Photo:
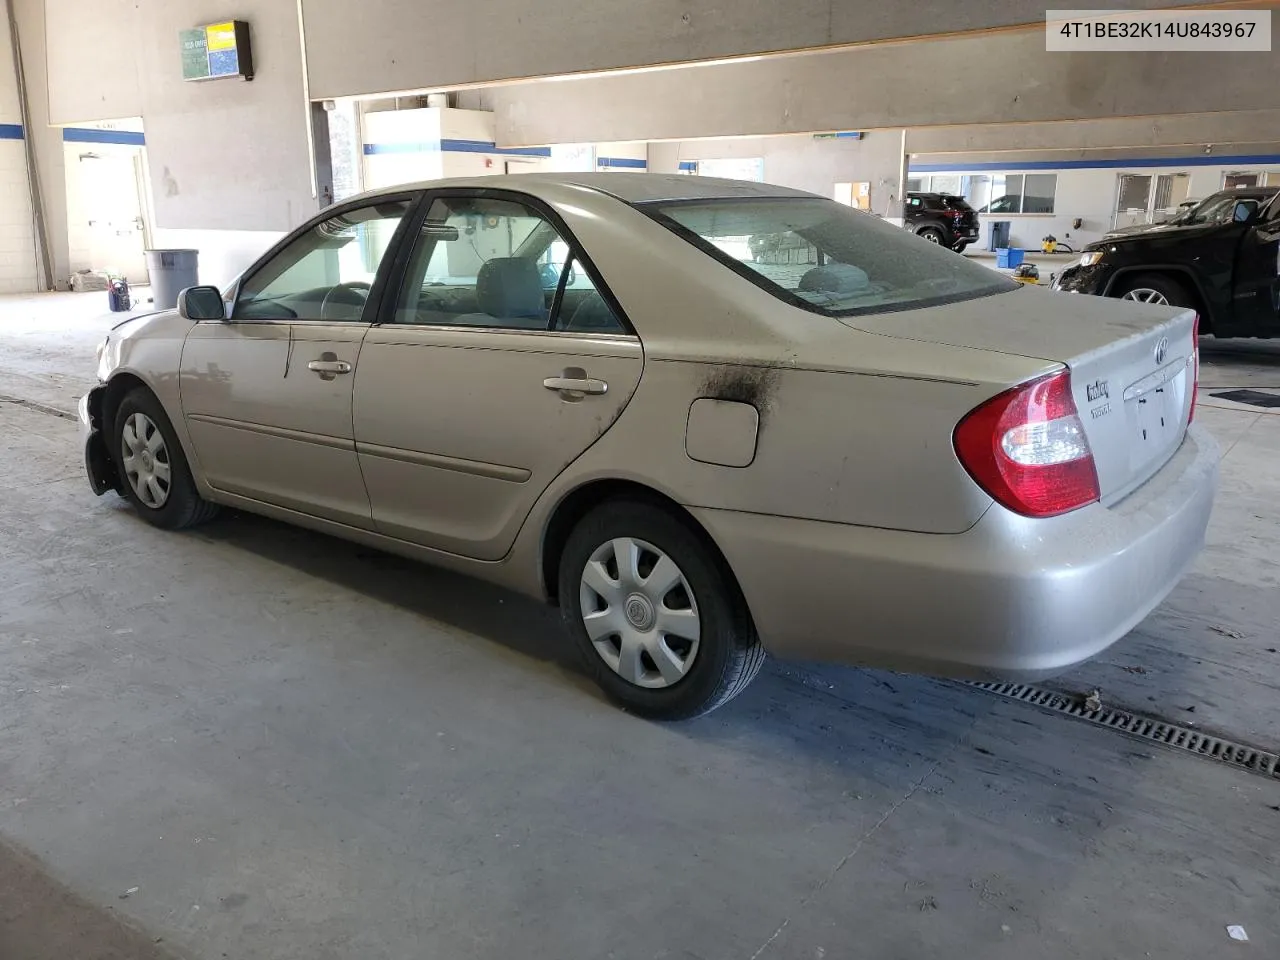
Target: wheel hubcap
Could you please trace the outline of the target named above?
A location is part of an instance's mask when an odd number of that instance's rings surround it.
[[[1149,288],[1136,288],[1125,293],[1121,299],[1125,300],[1158,305],[1168,305],[1169,301],[1163,294],[1156,290]]]
[[[170,494],[172,472],[167,448],[162,434],[154,422],[143,413],[135,413],[126,420],[121,437],[122,464],[127,480],[140,502],[151,509],[160,509],[165,505]]]
[[[633,685],[653,689],[666,688],[682,680],[694,663],[700,643],[700,617],[688,581],[672,559],[650,543],[632,538],[618,538],[600,545],[588,560],[581,578],[580,593],[582,617],[590,639],[598,655],[614,672]]]
[[[928,233],[924,235],[926,240],[931,243],[938,244],[940,243],[940,238],[936,234]]]

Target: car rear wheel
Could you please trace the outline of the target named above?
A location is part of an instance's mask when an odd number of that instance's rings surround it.
[[[927,226],[917,230],[917,235],[931,243],[943,245],[945,239],[943,233],[939,228],[931,226]]]
[[[1192,298],[1185,286],[1173,278],[1160,274],[1144,274],[1136,277],[1124,284],[1120,299],[1156,305],[1166,305],[1180,307],[1188,307],[1193,305]]]
[[[741,592],[716,551],[678,517],[661,506],[631,499],[604,503],[585,516],[568,537],[558,573],[562,615],[591,676],[611,699],[629,711],[655,720],[682,720],[705,714],[729,701],[747,686],[762,666],[764,654]]]
[[[114,453],[125,494],[142,518],[157,527],[173,530],[189,527],[210,520],[219,508],[199,496],[182,449],[163,407],[150,391],[140,388],[132,391],[122,400],[116,414],[114,433]]]

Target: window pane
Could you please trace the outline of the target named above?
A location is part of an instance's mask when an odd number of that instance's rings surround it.
[[[569,264],[566,280],[556,321],[552,329],[588,333],[624,333],[623,326],[580,262],[574,259]]]
[[[931,192],[955,195],[960,195],[961,191],[961,177],[958,175],[936,175],[931,178]]]
[[[291,319],[337,322],[360,321],[365,301],[382,261],[410,204],[404,200],[351,210],[318,224],[295,240],[242,286],[233,316],[245,319]]]
[[[1224,176],[1224,189],[1231,189],[1239,187],[1252,187],[1258,184],[1259,175],[1255,173],[1234,173]]]
[[[964,196],[971,206],[978,210],[983,210],[990,203],[992,196],[992,177],[985,175],[975,175],[970,177]]]
[[[573,260],[569,245],[539,213],[524,205],[513,201],[474,198],[448,198],[433,202],[414,252],[395,317],[398,323],[473,326],[545,331],[552,326],[551,310],[563,282],[560,315],[565,328],[617,332],[622,329],[585,269]]]
[[[1056,174],[1027,174],[1025,178],[1023,205],[1022,209],[1024,213],[1050,214],[1054,212],[1056,185]]]
[[[906,181],[906,192],[922,192],[924,189],[923,185],[924,179],[921,177],[909,177]]]
[[[646,211],[694,243],[786,302],[831,315],[888,312],[994,294],[1016,288],[1010,281],[937,245],[925,243],[878,218],[827,200],[740,199],[645,205]]]

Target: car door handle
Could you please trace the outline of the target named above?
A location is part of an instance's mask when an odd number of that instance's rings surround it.
[[[352,366],[349,362],[337,360],[315,360],[308,363],[308,369],[323,376],[328,375],[349,374],[353,370]]]
[[[606,393],[609,385],[604,381],[587,377],[584,371],[565,371],[563,376],[547,378],[543,382],[544,387],[549,390],[560,392],[567,399],[575,397],[579,398],[586,395],[601,395]]]

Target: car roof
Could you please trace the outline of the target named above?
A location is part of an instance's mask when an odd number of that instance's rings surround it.
[[[486,189],[511,189],[538,195],[542,188],[579,187],[595,190],[632,204],[667,201],[743,198],[812,198],[817,195],[808,192],[761,182],[722,179],[679,174],[558,172],[553,173],[505,174],[478,177],[445,179],[403,184],[350,198],[356,200],[417,190],[451,188]]]

